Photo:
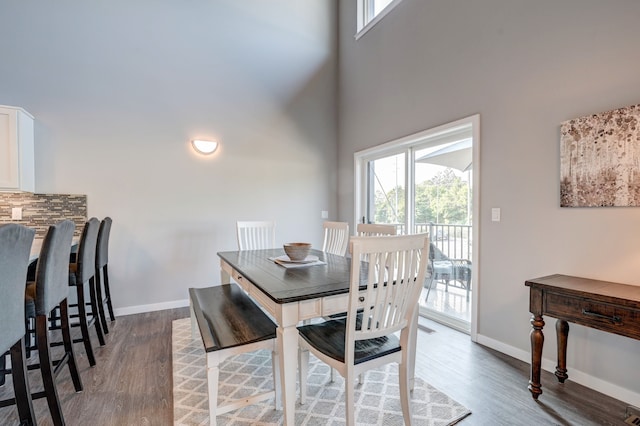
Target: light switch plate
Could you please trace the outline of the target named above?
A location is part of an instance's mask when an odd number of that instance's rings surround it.
[[[492,208],[491,213],[491,215],[492,221],[497,222],[499,222],[501,219],[501,209],[499,208]]]
[[[328,219],[329,215],[329,212],[327,211],[321,211],[321,218],[324,219]]]
[[[22,208],[20,207],[16,207],[12,208],[12,220],[22,220]]]

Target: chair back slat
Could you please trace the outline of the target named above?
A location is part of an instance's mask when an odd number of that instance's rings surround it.
[[[25,285],[30,252],[35,232],[34,230],[18,224],[0,225],[0,322],[1,326],[0,335],[0,356],[25,335],[25,311]]]
[[[349,240],[349,226],[348,222],[339,222],[325,221],[323,224],[324,235],[322,251],[342,256],[345,256]]]
[[[403,329],[409,324],[417,306],[419,295],[424,283],[428,259],[429,243],[427,234],[420,235],[367,237],[352,237],[351,242],[352,263],[349,308],[347,316],[346,347],[347,357],[353,357],[353,342],[385,336]],[[360,310],[362,321],[358,320],[358,310]]]
[[[238,221],[236,225],[237,231],[238,250],[246,250],[267,249],[275,247],[275,222],[271,221]]]

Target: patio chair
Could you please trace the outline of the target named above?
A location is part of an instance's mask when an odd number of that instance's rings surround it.
[[[466,290],[466,295],[467,301],[469,300],[471,285],[471,262],[467,259],[455,259],[447,257],[435,244],[430,243],[429,265],[428,272],[430,278],[426,280],[428,286],[428,290],[425,302],[427,301],[431,290],[440,280],[445,283],[445,291],[448,291],[449,285],[460,287]]]

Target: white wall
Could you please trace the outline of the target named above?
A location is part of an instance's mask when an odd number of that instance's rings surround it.
[[[640,3],[634,0],[540,0],[536,1],[488,0],[473,3],[467,0],[405,0],[360,40],[355,41],[355,1],[340,2],[340,41],[339,218],[353,221],[353,155],[356,151],[477,113],[481,116],[481,149],[480,216],[475,223],[480,227],[479,278],[478,330],[480,341],[526,359],[529,353],[528,289],[524,285],[524,280],[557,272],[631,284],[640,284],[640,244],[636,235],[640,232],[640,210],[636,208],[612,208],[572,209],[559,207],[559,126],[562,121],[589,114],[640,103]],[[637,370],[640,342],[573,325],[569,337],[569,376],[636,405],[640,404],[640,386]],[[555,320],[547,318],[544,356],[548,366],[555,366]],[[491,221],[490,208],[502,207],[502,222]]]
[[[187,287],[219,283],[218,251],[236,249],[234,221],[269,219],[277,221],[277,243],[302,239],[319,245],[321,241],[321,210],[329,210],[331,219],[336,217],[337,95],[337,8],[334,0],[249,0],[187,1],[150,0],[96,2],[56,1],[1,2],[0,7],[0,104],[22,106],[36,117],[36,186],[37,192],[87,194],[89,216],[114,218],[109,256],[114,304],[122,312],[165,306],[187,298]],[[195,137],[216,138],[222,145],[213,158],[198,157],[187,144]]]

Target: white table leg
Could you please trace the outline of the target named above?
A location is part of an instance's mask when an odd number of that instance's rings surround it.
[[[295,426],[296,381],[298,354],[298,331],[296,327],[297,323],[297,304],[292,304],[293,306],[285,305],[281,305],[282,309],[277,330],[278,350],[280,354],[280,369],[282,396],[282,403],[284,410],[284,426]]]
[[[192,340],[195,340],[199,338],[199,332],[197,324],[197,320],[196,318],[192,300],[191,301],[191,298],[189,299],[190,305],[191,330]]]
[[[220,272],[221,284],[230,284],[231,282],[231,277],[229,273],[224,270],[225,269],[221,267]]]

